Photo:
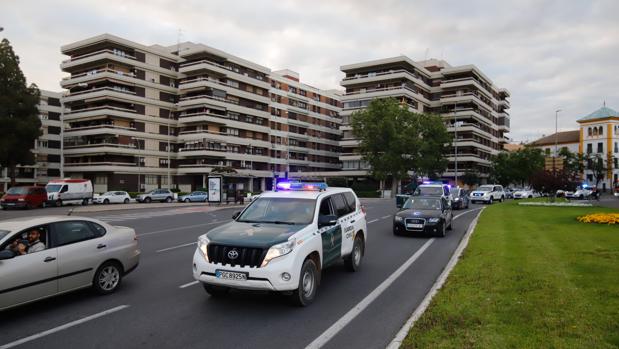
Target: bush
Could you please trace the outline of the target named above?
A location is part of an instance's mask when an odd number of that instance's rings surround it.
[[[142,193],[136,192],[128,192],[128,193],[131,198],[135,198]]]
[[[589,214],[577,217],[578,222],[588,223],[609,224],[619,224],[619,213],[595,213],[593,214]]]
[[[173,188],[169,190],[173,193],[179,193],[180,191],[181,190],[177,188]]]
[[[360,198],[379,198],[380,196],[380,191],[355,191],[355,194]]]
[[[190,194],[187,192],[177,192],[177,196],[179,197]]]

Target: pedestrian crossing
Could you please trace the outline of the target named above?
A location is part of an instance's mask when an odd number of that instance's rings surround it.
[[[187,208],[181,208],[166,210],[161,210],[141,212],[131,213],[108,214],[99,216],[94,216],[93,218],[101,220],[105,222],[120,222],[143,219],[166,217],[167,216],[173,216],[185,214],[214,211],[217,208],[209,207],[189,207]]]

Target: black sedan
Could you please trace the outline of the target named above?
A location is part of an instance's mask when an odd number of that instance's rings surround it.
[[[456,210],[463,209],[468,209],[470,204],[470,200],[467,191],[459,187],[452,187],[450,190],[450,194],[452,195],[453,201],[452,208]]]
[[[446,235],[446,230],[452,230],[452,225],[453,215],[449,201],[443,197],[421,197],[418,196],[409,198],[400,211],[394,216],[393,227],[393,231],[395,235],[422,233],[443,237]]]

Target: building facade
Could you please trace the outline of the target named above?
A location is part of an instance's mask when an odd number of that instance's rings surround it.
[[[585,166],[584,177],[589,184],[595,185],[596,179],[592,170],[592,160],[599,156],[602,160],[606,169],[604,177],[597,186],[604,190],[612,188],[619,182],[619,113],[612,109],[604,106],[590,114],[577,120],[580,126],[580,132],[579,153],[585,156]]]
[[[228,181],[238,189],[256,191],[268,188],[274,175],[299,174],[339,170],[338,155],[340,102],[332,91],[324,91],[302,84],[295,73],[289,71],[273,72],[268,68],[205,45],[188,42],[166,47],[158,45],[147,46],[114,36],[105,34],[63,46],[62,53],[70,57],[61,64],[61,69],[69,75],[60,83],[68,91],[64,101],[66,106],[64,138],[66,174],[72,177],[92,178],[96,192],[111,189],[135,191],[169,187],[187,191],[206,186],[206,177],[214,171],[223,172]]]
[[[358,152],[359,143],[352,133],[350,118],[355,111],[365,108],[372,99],[392,97],[404,104],[412,111],[422,113],[433,113],[441,116],[454,139],[451,151],[448,156],[449,164],[442,178],[454,181],[456,173],[456,145],[457,147],[457,174],[460,178],[468,171],[476,172],[482,179],[489,175],[491,157],[502,151],[503,145],[509,141],[507,134],[510,129],[509,103],[507,99],[510,95],[506,89],[496,87],[486,75],[473,65],[453,67],[444,61],[432,59],[426,61],[416,62],[404,56],[401,56],[341,66],[341,71],[346,74],[340,84],[346,89],[343,95],[341,157],[343,171],[352,176],[366,176],[369,168]]]
[[[61,177],[61,150],[62,114],[61,93],[43,90],[40,90],[40,101],[38,106],[41,123],[41,130],[42,134],[33,146],[32,150],[35,158],[35,164],[31,165],[22,165],[17,167],[16,176],[16,183],[19,185],[45,185],[51,179],[56,179]],[[0,169],[0,189],[4,192],[7,190],[10,183],[10,179],[6,168]]]
[[[555,149],[555,143],[557,146],[557,152],[561,152],[562,149],[566,149],[570,152],[575,154],[579,153],[580,137],[580,130],[572,130],[568,131],[564,131],[542,137],[530,143],[530,145],[541,150],[545,156],[556,156]]]

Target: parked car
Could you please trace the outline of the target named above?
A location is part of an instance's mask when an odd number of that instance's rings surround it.
[[[30,186],[17,186],[9,189],[5,195],[4,194],[0,200],[0,205],[2,209],[15,208],[24,208],[29,209],[37,207],[46,207],[47,193],[44,187]]]
[[[514,197],[513,195],[515,191],[515,189],[509,188],[504,188],[505,196],[506,199],[513,199]]]
[[[504,201],[505,195],[502,185],[488,184],[490,185],[483,185],[471,192],[470,197],[471,202],[474,203],[479,202],[491,204],[495,201]]]
[[[174,195],[169,189],[154,189],[149,192],[144,194],[140,194],[136,199],[139,203],[149,203],[153,201],[168,202],[168,203],[173,201]]]
[[[450,193],[453,199],[452,208],[453,209],[464,209],[462,208],[468,209],[470,204],[470,200],[467,191],[459,187],[453,187],[450,189]]]
[[[400,211],[394,216],[393,227],[393,231],[394,235],[398,235],[420,233],[424,233],[442,237],[446,236],[446,230],[452,230],[453,215],[449,201],[445,196],[413,196],[407,200]]]
[[[128,204],[131,200],[130,196],[127,192],[123,191],[110,191],[97,196],[93,197],[93,203],[100,204],[121,203]]]
[[[590,197],[592,193],[592,190],[588,187],[581,186],[577,187],[575,191],[569,191],[565,192],[565,197],[569,199],[579,199],[581,200],[586,199]]]
[[[178,202],[204,202],[208,201],[208,194],[207,192],[199,191],[195,191],[190,193],[189,194],[178,197]]]
[[[93,188],[91,180],[81,179],[61,179],[59,180],[51,180],[46,186],[46,190],[48,194],[48,202],[57,206],[61,206],[68,203],[76,203],[84,205],[87,205],[93,196]]]
[[[0,222],[0,281],[0,310],[9,308],[82,288],[91,287],[101,294],[113,293],[119,287],[124,276],[136,268],[141,257],[135,231],[127,227],[116,227],[92,218],[65,216],[40,216],[15,219]]]
[[[515,199],[532,198],[537,198],[541,196],[538,192],[534,190],[529,188],[530,189],[516,189],[513,194],[513,198]]]

